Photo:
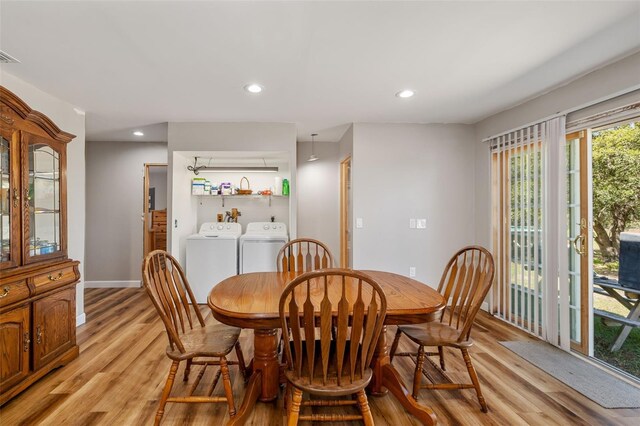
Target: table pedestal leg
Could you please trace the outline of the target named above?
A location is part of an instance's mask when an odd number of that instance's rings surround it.
[[[241,406],[234,418],[230,419],[228,425],[240,425],[245,423],[252,411],[257,399],[264,402],[273,401],[278,397],[280,368],[277,355],[277,329],[256,329],[254,332],[254,358],[251,364],[253,370],[247,385],[244,398]]]
[[[265,330],[257,329],[254,332],[254,355],[253,370],[262,372],[262,385],[259,400],[263,402],[273,401],[278,397],[279,389],[279,385],[280,365],[278,360],[277,347],[277,329],[271,329]]]
[[[384,326],[376,347],[372,363],[373,373],[373,377],[368,389],[372,396],[377,396],[384,395],[388,390],[400,403],[406,410],[424,424],[429,426],[437,424],[436,415],[430,408],[420,405],[415,401],[406,387],[405,387],[399,374],[392,365],[390,361],[386,339],[386,326]]]
[[[370,394],[374,396],[385,396],[389,391],[383,387],[383,372],[382,367],[390,362],[389,359],[389,354],[386,339],[386,331],[387,327],[384,325],[376,346],[372,360],[373,377],[367,389]]]

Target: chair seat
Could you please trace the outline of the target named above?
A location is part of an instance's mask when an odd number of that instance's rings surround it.
[[[289,370],[285,371],[285,376],[290,383],[297,388],[312,395],[325,396],[341,396],[354,394],[363,389],[368,385],[372,377],[372,369],[365,369],[363,378],[355,378],[352,383],[349,376],[343,374],[339,387],[335,375],[327,378],[326,385],[322,383],[322,377],[317,377],[311,385],[307,377],[297,378],[294,372]]]
[[[461,348],[466,348],[473,345],[473,341],[471,338],[458,342],[460,332],[456,329],[446,324],[438,322],[432,322],[423,324],[399,326],[398,328],[411,340],[423,346],[447,346]]]
[[[285,376],[292,385],[301,390],[317,396],[341,396],[354,394],[368,385],[372,377],[372,369],[366,368],[361,378],[359,373],[360,369],[358,361],[356,367],[357,372],[352,383],[349,373],[350,365],[346,355],[345,358],[340,385],[338,385],[336,368],[334,363],[329,363],[326,384],[323,384],[322,377],[322,368],[320,356],[316,356],[315,360],[314,375],[314,380],[310,384],[307,375],[307,365],[305,356],[305,361],[302,366],[303,378],[297,378],[295,372],[288,369],[285,372]],[[335,342],[332,342],[330,348],[330,358],[335,360],[336,354]],[[319,355],[321,342],[316,339],[316,355]],[[346,342],[345,354],[349,354],[349,342]],[[303,344],[303,352],[306,353],[306,346]],[[293,343],[291,342],[291,350],[293,350]]]
[[[181,335],[181,340],[185,349],[184,353],[180,352],[177,347],[172,348],[168,345],[166,351],[168,356],[172,359],[177,360],[182,360],[197,357],[217,357],[226,356],[234,347],[239,337],[241,330],[240,328],[225,325],[219,323],[201,327],[197,326],[193,329]]]

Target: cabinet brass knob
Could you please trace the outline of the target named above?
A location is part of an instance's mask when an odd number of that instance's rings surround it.
[[[59,280],[63,277],[63,273],[61,272],[59,272],[57,276],[58,277],[53,277],[51,273],[50,275],[49,273],[48,278],[50,281],[55,281]]]
[[[25,332],[23,338],[23,346],[24,352],[28,352],[29,351],[30,337],[29,332]]]
[[[42,332],[41,327],[40,325],[36,327],[36,342],[37,344],[41,344],[42,338]]]
[[[0,298],[4,298],[4,297],[8,296],[9,292],[10,292],[10,288],[9,286],[5,286],[4,288],[3,286],[3,292],[4,293],[0,294]]]

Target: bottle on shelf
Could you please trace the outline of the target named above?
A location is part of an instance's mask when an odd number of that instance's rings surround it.
[[[282,195],[284,196],[288,196],[290,191],[289,183],[288,179],[283,179],[282,186]]]
[[[282,178],[278,176],[275,177],[275,178],[273,195],[280,196],[278,195],[282,195],[282,187],[283,189],[282,182]]]

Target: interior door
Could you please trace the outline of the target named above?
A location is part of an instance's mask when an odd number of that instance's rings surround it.
[[[590,355],[591,304],[591,274],[590,270],[591,244],[591,221],[589,215],[590,200],[589,179],[590,168],[589,155],[590,150],[587,130],[568,134],[566,138],[567,165],[568,227],[568,258],[570,336],[571,348],[586,355]]]

